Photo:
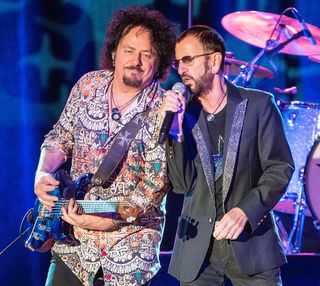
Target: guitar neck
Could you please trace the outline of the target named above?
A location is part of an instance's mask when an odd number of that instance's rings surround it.
[[[79,214],[83,214],[83,213],[87,214],[98,213],[108,213],[117,212],[120,204],[120,202],[116,201],[106,201],[100,200],[96,201],[84,200],[76,200],[76,204],[78,205],[79,210]],[[61,207],[63,207],[67,208],[69,204],[70,200],[60,200],[56,202],[56,206],[54,208],[54,212],[58,209],[60,214]]]

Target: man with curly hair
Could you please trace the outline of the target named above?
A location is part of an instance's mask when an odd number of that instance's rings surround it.
[[[95,173],[119,132],[140,114],[145,112],[144,121],[130,144],[127,152],[107,185],[93,187],[86,199],[91,200],[104,200],[127,201],[139,207],[139,214],[133,223],[128,222],[119,216],[108,216],[96,214],[78,214],[78,207],[72,199],[67,207],[63,208],[62,219],[73,226],[75,238],[80,242],[77,246],[56,242],[52,249],[53,258],[49,270],[46,285],[60,286],[71,285],[124,285],[128,286],[141,285],[148,285],[148,281],[156,274],[160,267],[159,260],[159,251],[163,232],[165,208],[165,197],[169,189],[165,152],[165,146],[157,144],[157,136],[161,122],[158,110],[162,99],[163,92],[157,80],[164,78],[173,59],[175,36],[172,25],[160,12],[142,7],[131,7],[115,12],[108,28],[102,55],[102,65],[104,69],[87,73],[74,86],[64,109],[58,121],[46,136],[41,148],[41,154],[35,180],[35,193],[45,208],[52,210],[58,198],[50,194],[60,183],[52,175],[68,158],[72,158],[71,175],[73,180],[85,173]]]

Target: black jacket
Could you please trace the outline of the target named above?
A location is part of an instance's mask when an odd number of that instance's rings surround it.
[[[244,211],[249,220],[245,229],[237,240],[231,242],[234,254],[239,267],[244,274],[252,275],[283,265],[286,260],[281,248],[281,243],[273,217],[272,209],[283,195],[294,170],[292,156],[285,135],[281,117],[272,95],[266,92],[238,87],[227,81],[227,93],[228,99],[226,114],[224,154],[224,167],[222,192],[224,211],[227,212],[234,207],[239,207]],[[215,205],[214,174],[214,166],[211,158],[210,139],[207,127],[201,106],[195,98],[191,98],[187,106],[184,122],[184,140],[182,144],[169,140],[168,156],[169,168],[169,174],[175,192],[185,194],[182,212],[179,219],[173,253],[169,269],[169,273],[181,281],[188,282],[196,278],[206,254],[214,228],[214,223],[216,215]]]

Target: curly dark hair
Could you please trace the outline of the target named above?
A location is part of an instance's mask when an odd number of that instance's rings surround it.
[[[133,27],[141,26],[145,28],[150,32],[151,36],[152,45],[155,49],[159,57],[157,78],[162,79],[167,75],[168,69],[171,65],[174,55],[174,50],[176,41],[175,32],[175,25],[168,20],[163,14],[156,10],[151,10],[145,7],[137,6],[131,6],[131,7],[115,11],[107,29],[107,34],[104,43],[101,56],[101,67],[112,71],[114,70],[112,54],[116,49],[122,37],[126,35]]]
[[[177,41],[178,43],[188,36],[193,36],[197,38],[202,44],[205,50],[209,52],[213,51],[214,52],[220,52],[222,56],[222,61],[220,65],[220,68],[223,72],[224,66],[224,61],[226,50],[224,41],[221,35],[214,29],[208,26],[202,25],[194,25],[186,30],[178,37]]]

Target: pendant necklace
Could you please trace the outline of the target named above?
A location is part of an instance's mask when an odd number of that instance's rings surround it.
[[[121,111],[128,107],[138,96],[140,93],[140,92],[138,93],[122,105],[116,105],[116,103],[113,94],[113,84],[110,89],[110,93],[111,105],[111,117],[113,121],[119,121],[121,117]]]
[[[112,120],[117,121],[121,118],[121,115],[119,109],[117,107],[113,107],[115,108],[112,108],[111,112],[111,116]]]
[[[220,102],[213,112],[209,113],[205,108],[206,107],[203,107],[204,109],[208,114],[206,118],[208,122],[212,122],[214,120],[216,111],[218,110],[227,94],[225,93]]]

